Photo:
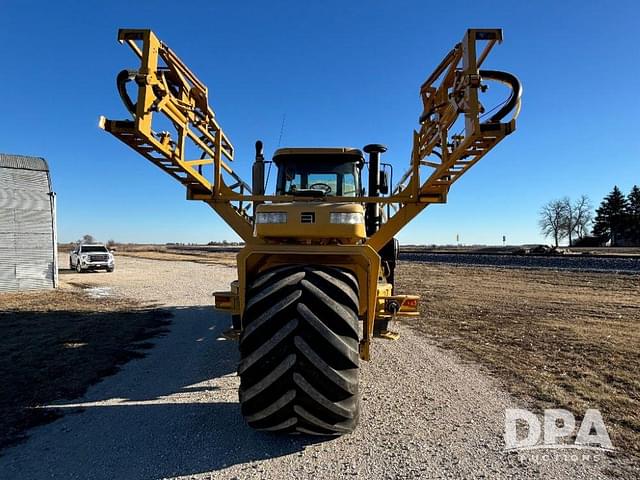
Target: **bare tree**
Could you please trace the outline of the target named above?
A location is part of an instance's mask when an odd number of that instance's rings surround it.
[[[582,195],[572,204],[573,228],[578,238],[582,238],[588,233],[590,225],[593,219],[592,206],[589,198],[585,195]]]
[[[541,231],[545,236],[554,238],[555,247],[558,247],[560,240],[566,236],[567,216],[568,214],[565,199],[560,200],[552,200],[543,206],[540,212],[539,224]]]
[[[563,212],[563,216],[561,228],[563,232],[563,236],[568,238],[569,247],[572,243],[572,235],[576,227],[575,222],[575,218],[573,209],[573,205],[569,197],[564,197],[558,201],[562,204]]]
[[[96,243],[96,239],[91,235],[89,234],[85,234],[78,242],[78,243],[83,244],[91,244]]]

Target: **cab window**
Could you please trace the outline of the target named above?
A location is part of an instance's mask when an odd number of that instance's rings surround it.
[[[279,170],[279,174],[277,194],[292,194],[300,190],[318,190],[322,191],[329,196],[357,196],[359,187],[359,179],[356,173],[356,166],[352,163],[336,163],[324,165],[282,165]]]

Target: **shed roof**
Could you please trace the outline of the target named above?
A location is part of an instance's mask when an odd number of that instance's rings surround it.
[[[30,170],[43,171],[49,172],[49,168],[44,158],[10,154],[6,154],[0,153],[0,168],[9,168]]]

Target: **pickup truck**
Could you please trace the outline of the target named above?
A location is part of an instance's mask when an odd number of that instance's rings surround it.
[[[97,270],[102,269],[112,273],[115,269],[115,263],[113,254],[103,244],[83,244],[78,246],[70,253],[69,264],[69,268],[74,269],[79,273],[86,270]]]

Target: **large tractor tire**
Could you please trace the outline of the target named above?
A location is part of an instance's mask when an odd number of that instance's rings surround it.
[[[359,397],[358,386],[359,360],[358,285],[356,277],[347,270],[323,266],[285,266],[262,272],[248,288],[240,346],[241,359],[238,371],[241,381],[239,393],[242,413],[250,426],[257,429],[286,433],[297,432],[320,435],[337,435],[351,432],[357,424],[359,416]]]

